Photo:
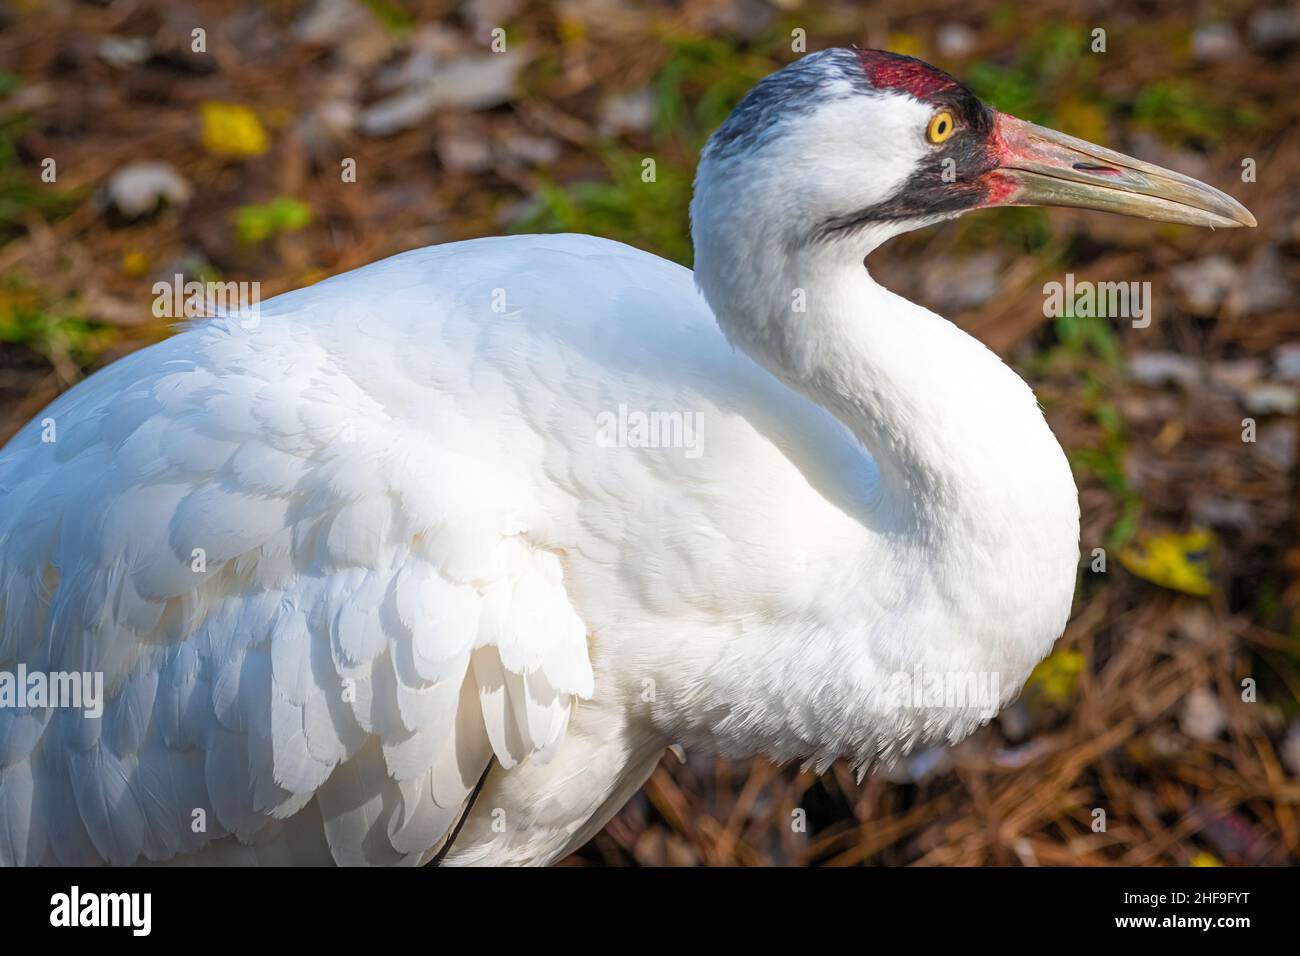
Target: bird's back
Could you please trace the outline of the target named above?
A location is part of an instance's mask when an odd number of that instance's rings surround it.
[[[739,616],[772,597],[761,550],[785,538],[759,526],[766,519],[806,535],[866,506],[874,468],[835,419],[777,383],[725,343],[684,268],[616,243],[579,235],[480,240],[415,250],[266,302],[255,314],[204,321],[97,374],[59,398],[0,452],[0,672],[62,675],[103,675],[103,717],[50,700],[0,708],[0,863],[126,863],[221,850],[220,859],[392,863],[428,859],[494,753],[502,766],[547,759],[561,742],[574,700],[593,696],[592,634],[628,620],[665,619],[693,608]]]

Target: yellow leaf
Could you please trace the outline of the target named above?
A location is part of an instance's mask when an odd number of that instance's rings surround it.
[[[216,155],[242,157],[258,156],[266,152],[268,145],[267,135],[258,117],[251,109],[243,105],[211,101],[201,104],[200,111],[203,126],[202,141],[205,150]]]
[[[1211,570],[1211,559],[1215,544],[1215,537],[1209,529],[1197,528],[1185,534],[1162,534],[1142,536],[1136,544],[1124,548],[1119,555],[1120,563],[1133,574],[1164,587],[1194,595],[1207,596],[1214,592]]]
[[[147,273],[149,266],[149,259],[141,250],[129,250],[122,257],[122,269],[124,274],[132,278],[141,278]]]
[[[1080,674],[1084,671],[1086,660],[1081,652],[1069,650],[1059,650],[1048,656],[1035,667],[1026,684],[1026,690],[1051,705],[1060,707],[1067,705],[1074,695]]]
[[[586,40],[588,32],[586,23],[576,18],[562,17],[559,22],[559,33],[562,40],[567,44],[577,44]]]

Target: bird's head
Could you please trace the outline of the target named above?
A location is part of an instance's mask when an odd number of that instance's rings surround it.
[[[726,272],[759,254],[840,249],[846,259],[856,261],[889,237],[979,208],[1007,205],[1052,205],[1088,208],[1170,222],[1215,227],[1255,226],[1251,213],[1225,193],[1183,175],[996,111],[948,74],[915,58],[874,50],[834,49],[808,55],[757,83],[711,138],[701,158],[691,212],[698,266]]]

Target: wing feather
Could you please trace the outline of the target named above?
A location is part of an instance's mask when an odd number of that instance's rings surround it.
[[[331,297],[299,293],[265,304],[258,329],[216,319],[126,358],[66,393],[0,452],[0,665],[103,673],[107,699],[101,719],[73,711],[0,709],[0,862],[117,863],[194,858],[279,860],[327,849],[338,863],[407,863],[425,858],[439,844],[494,754],[504,769],[545,756],[563,734],[574,702],[595,692],[585,626],[568,598],[560,554],[546,543],[552,518],[536,499],[533,475],[507,468],[510,449],[489,449],[481,435],[493,416],[520,407],[500,372],[480,370],[481,399],[471,409],[434,380],[469,381],[456,361],[410,359],[403,341],[361,331],[374,296],[343,284]],[[58,422],[58,441],[42,442],[42,417]]]
[[[35,865],[43,860],[46,850],[46,823],[47,809],[37,792],[37,783],[30,763],[25,761],[0,771],[0,865],[13,866]]]

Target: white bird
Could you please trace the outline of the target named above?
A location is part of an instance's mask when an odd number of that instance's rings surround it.
[[[959,740],[1011,698],[1065,627],[1078,566],[1078,501],[1070,469],[1028,386],[973,337],[872,282],[863,257],[890,237],[985,205],[1068,204],[1210,226],[1254,225],[1244,207],[1200,182],[992,111],[948,75],[914,59],[874,51],[831,50],[807,56],[758,83],[711,139],[700,161],[692,210],[696,273],[625,245],[581,235],[492,238],[414,250],[265,302],[258,313],[205,320],[88,378],[38,415],[0,453],[0,672],[0,704],[0,863],[548,863],[581,846],[637,791],[669,744],[823,767],[840,757],[862,766],[923,743]],[[902,699],[935,678],[992,677],[995,701]],[[103,675],[102,717],[55,697],[74,674]]]

